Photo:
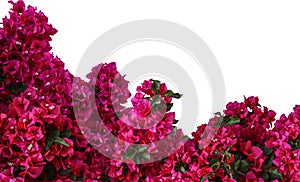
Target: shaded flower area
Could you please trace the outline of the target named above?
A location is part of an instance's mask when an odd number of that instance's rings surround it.
[[[223,181],[228,182],[243,181],[250,182],[275,181],[300,181],[300,106],[296,105],[292,113],[282,116],[276,121],[276,113],[260,105],[257,97],[245,97],[243,102],[229,102],[222,113],[218,113],[205,124],[199,126],[190,139],[184,135],[182,130],[176,127],[178,121],[174,112],[171,111],[174,99],[179,99],[182,95],[169,90],[166,85],[158,80],[146,80],[138,86],[134,94],[128,91],[128,81],[118,71],[115,63],[108,63],[95,66],[87,76],[88,82],[75,77],[64,67],[64,63],[52,53],[50,44],[51,38],[58,31],[48,23],[48,19],[42,12],[31,6],[26,7],[23,1],[11,2],[12,6],[8,17],[3,18],[0,29],[0,170],[0,181],[6,182],[19,181],[54,181],[61,182],[84,181],[91,182],[96,181],[115,182],[119,181],[146,182],[168,181],[187,182],[196,182]],[[165,140],[167,145],[157,146],[156,141]],[[127,108],[123,105],[130,99],[132,107]],[[119,142],[108,135],[110,133],[124,142]],[[106,150],[107,154],[99,152],[99,147]],[[122,160],[115,160],[118,156],[122,156]],[[167,156],[160,160],[159,156]]]

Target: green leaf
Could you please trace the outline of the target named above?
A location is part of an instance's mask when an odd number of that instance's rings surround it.
[[[141,159],[139,157],[135,157],[134,160],[135,163],[137,164],[141,164]]]
[[[152,89],[156,91],[160,91],[160,86],[161,82],[157,80],[151,80],[153,81],[152,85]]]
[[[296,140],[296,141],[299,145],[300,141],[300,135]]]
[[[65,176],[69,174],[72,170],[73,169],[68,168],[70,169],[63,170],[62,167],[59,171],[59,174]]]
[[[48,139],[46,139],[45,143],[46,141],[45,151],[49,151],[48,150],[52,145],[53,141]]]
[[[59,137],[60,135],[60,131],[57,129],[55,129],[53,133],[53,138]]]
[[[51,163],[47,163],[44,169],[45,173],[46,172],[48,179],[52,181],[53,180],[55,179],[56,175],[56,171],[55,166]]]
[[[60,137],[56,137],[54,141],[56,143],[60,144],[64,146],[68,146],[66,147],[70,146],[61,138]]]
[[[269,176],[267,172],[263,172],[262,171],[261,176],[265,181],[268,181],[269,180]]]
[[[215,158],[214,157],[211,161],[209,166],[212,168],[215,167],[219,167],[221,163]]]
[[[235,154],[234,158],[235,156],[235,160],[242,160],[243,157],[242,156],[239,152],[238,154]]]
[[[185,141],[191,140],[190,139],[190,137],[186,135],[185,136],[184,135],[182,139]]]
[[[213,159],[210,164],[210,167],[213,168],[218,168],[221,164],[218,160],[214,159],[216,160]]]
[[[174,119],[173,122],[173,124],[176,124],[180,121],[178,120]]]
[[[165,92],[164,95],[170,97],[178,99],[182,97],[182,94],[176,93],[175,93],[171,90],[169,90]]]
[[[165,158],[161,160],[161,164],[165,164],[167,160],[167,158]]]
[[[274,149],[266,147],[267,146],[263,146],[261,149],[263,150],[264,154],[264,155],[268,156],[271,155]]]
[[[130,160],[133,159],[137,152],[137,150],[133,148],[128,148],[126,151],[126,155],[125,153],[124,157],[126,160]]]
[[[233,169],[236,171],[239,169],[241,160],[237,160],[233,162]]]
[[[148,153],[142,153],[141,156],[143,158],[149,161],[150,161],[151,157]]]
[[[159,95],[155,95],[152,97],[151,106],[152,107],[153,107],[158,104],[161,104],[161,97]]]
[[[82,174],[78,177],[78,181],[83,181],[84,179],[84,175]]]
[[[60,137],[65,138],[69,138],[71,135],[71,130],[67,130],[63,131],[60,135]]]
[[[23,92],[27,89],[27,85],[23,84],[19,86],[18,90],[19,92]]]
[[[167,103],[167,107],[166,112],[170,111],[173,106],[173,103]]]
[[[224,163],[223,164],[229,172],[233,169],[232,168],[230,164]]]
[[[232,146],[230,145],[228,146],[227,147],[225,151],[225,153],[229,151],[230,150]]]
[[[268,157],[266,161],[266,165],[263,166],[264,169],[268,169],[269,168],[273,165],[274,155],[275,154],[271,155],[272,156]]]
[[[137,148],[138,152],[143,152],[149,147],[145,146],[138,146]]]
[[[271,179],[271,180],[278,179],[283,179],[283,176],[275,169],[271,169],[273,170],[269,170],[268,172]]]
[[[219,150],[215,150],[214,153],[216,155],[221,155],[222,154]]]
[[[77,179],[75,175],[72,174],[71,176],[71,180],[74,182],[76,182]]]
[[[182,165],[179,170],[182,174],[183,173],[185,172],[185,169]]]
[[[201,177],[200,182],[203,182],[211,176],[209,175],[205,176],[207,177]]]
[[[231,158],[231,153],[227,152],[224,153],[224,154],[227,158],[229,161]]]
[[[241,160],[240,165],[240,171],[246,173],[248,171],[249,167],[249,163],[245,160]]]
[[[222,122],[223,127],[224,126],[232,125],[240,123],[241,119],[239,118],[229,117],[227,121],[226,119],[223,124]]]
[[[238,171],[237,170],[237,174],[244,176],[246,175],[244,172]]]

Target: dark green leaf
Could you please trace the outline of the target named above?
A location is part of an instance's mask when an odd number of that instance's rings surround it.
[[[83,181],[84,179],[84,175],[82,174],[78,177],[78,181]]]
[[[214,153],[215,155],[219,155],[222,154],[219,150],[215,150]]]
[[[238,170],[240,166],[240,162],[242,162],[240,160],[236,160],[235,162],[234,160],[233,167],[236,172]]]
[[[246,175],[244,172],[238,171],[237,170],[237,174],[244,176]]]
[[[300,135],[296,140],[296,141],[299,145],[300,141]]]
[[[65,138],[69,138],[71,135],[71,130],[65,130],[67,131],[63,131],[60,135],[60,137]]]
[[[231,173],[232,169],[231,166],[229,164],[225,163],[223,163],[223,164],[229,173],[230,171]]]
[[[73,169],[69,169],[63,170],[62,168],[59,170],[59,174],[64,176],[69,174],[72,170]]]
[[[273,165],[274,155],[275,154],[271,155],[272,156],[268,157],[266,161],[266,165],[263,166],[264,169],[268,169],[269,168]]]
[[[210,167],[213,168],[218,168],[221,164],[218,160],[214,159],[213,158],[210,164]]]
[[[173,103],[167,103],[167,107],[166,112],[170,111],[173,106]]]
[[[246,173],[248,171],[249,167],[249,163],[245,160],[241,160],[240,165],[240,171]]]
[[[209,175],[205,176],[207,177],[201,177],[200,182],[203,182],[211,176]]]
[[[160,86],[161,82],[157,80],[153,80],[152,87],[152,89],[156,91],[160,91]]]
[[[209,166],[212,168],[212,166],[215,166],[220,163],[216,158],[213,158],[211,161]]]
[[[269,180],[269,176],[268,173],[264,172],[263,173],[262,171],[261,176],[265,181],[268,181]]]
[[[178,120],[174,119],[173,122],[173,124],[176,124],[180,121]]]
[[[227,147],[225,151],[225,153],[229,151],[230,150],[232,146],[230,145],[228,146]]]
[[[18,91],[20,92],[24,92],[27,88],[27,85],[23,84],[19,87]]]
[[[269,170],[268,172],[271,179],[271,180],[278,179],[283,179],[283,176],[275,169],[271,169],[273,170]]]
[[[71,178],[73,182],[76,182],[77,179],[75,175],[71,175]]]
[[[231,153],[227,152],[224,153],[224,154],[227,158],[229,161],[231,158]]]
[[[55,129],[53,134],[53,138],[59,137],[60,135],[60,131],[57,129]]]
[[[221,124],[224,126],[232,125],[240,123],[241,119],[239,118],[229,117],[231,118],[227,118],[229,119],[225,121]]]
[[[171,90],[169,90],[165,92],[164,95],[170,97],[178,99],[181,98],[182,94],[176,93],[175,93]]]
[[[54,141],[54,142],[68,147],[69,146],[62,138],[58,137],[56,137]]]
[[[52,145],[53,141],[48,139],[46,139],[45,143],[46,141],[45,151],[49,151],[48,150]]]
[[[161,164],[165,164],[167,160],[167,158],[165,158],[161,160]]]
[[[44,173],[45,171],[47,175],[49,180],[54,180],[56,176],[56,171],[54,165],[51,163],[47,163],[44,169]]]
[[[189,140],[191,138],[189,136],[185,135],[185,137],[184,135],[182,139],[185,141]]]
[[[264,155],[268,156],[271,155],[274,149],[266,147],[267,146],[263,146],[262,149],[264,153]]]
[[[242,160],[242,158],[243,158],[241,154],[237,153],[239,154],[235,154],[234,158],[235,156],[235,160]]]

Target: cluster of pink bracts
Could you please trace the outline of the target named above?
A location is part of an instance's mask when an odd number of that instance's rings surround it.
[[[128,83],[117,70],[115,63],[97,65],[87,77],[89,82],[76,78],[65,69],[63,62],[52,54],[50,45],[51,37],[57,32],[48,21],[47,17],[31,5],[26,8],[23,1],[9,2],[13,5],[8,18],[4,17],[0,32],[0,180],[6,182],[19,181],[131,181],[135,182],[144,181],[150,182],[163,181],[201,182],[216,181],[234,182],[239,181],[255,182],[268,181],[300,181],[300,106],[295,106],[294,111],[288,116],[282,115],[279,120],[275,120],[275,112],[259,105],[257,97],[246,98],[243,102],[228,102],[223,116],[220,112],[206,124],[198,127],[192,138],[185,137],[182,131],[176,127],[175,113],[170,111],[172,107],[172,99],[179,99],[181,95],[168,90],[166,85],[156,80],[147,80],[137,88],[137,92],[131,100],[133,107],[129,108],[122,107],[132,95],[128,89]],[[134,147],[123,142],[113,142],[107,133],[111,133],[120,140],[135,144],[151,144],[150,147]],[[109,158],[97,150],[98,145],[105,148],[113,158],[121,154],[126,162]],[[155,142],[164,139],[169,143],[162,148],[155,146]],[[158,161],[154,156],[169,156]],[[110,131],[98,127],[100,122]],[[176,152],[168,153],[178,146]],[[217,134],[212,139],[211,133]],[[96,137],[100,131],[101,138]],[[102,119],[97,119],[96,114]],[[202,148],[205,143],[210,143]]]

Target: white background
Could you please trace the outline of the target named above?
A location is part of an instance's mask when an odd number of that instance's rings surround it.
[[[63,1],[59,0],[43,1],[26,0],[27,4],[36,6],[48,16],[50,21],[59,32],[54,36],[52,44],[54,53],[60,57],[66,64],[67,68],[74,74],[82,55],[90,44],[103,33],[116,26],[131,21],[143,19],[161,19],[176,22],[187,27],[199,35],[208,45],[213,52],[221,67],[224,76],[226,88],[226,102],[237,100],[242,101],[244,95],[248,96],[252,95],[259,96],[262,104],[276,111],[279,115],[283,113],[290,113],[295,104],[300,104],[300,51],[300,1],[253,0],[249,1],[234,0],[203,1],[195,0],[191,1],[159,0],[143,1],[139,0],[117,1],[113,0],[105,1]],[[6,0],[0,0],[0,17],[6,15],[10,7]]]

